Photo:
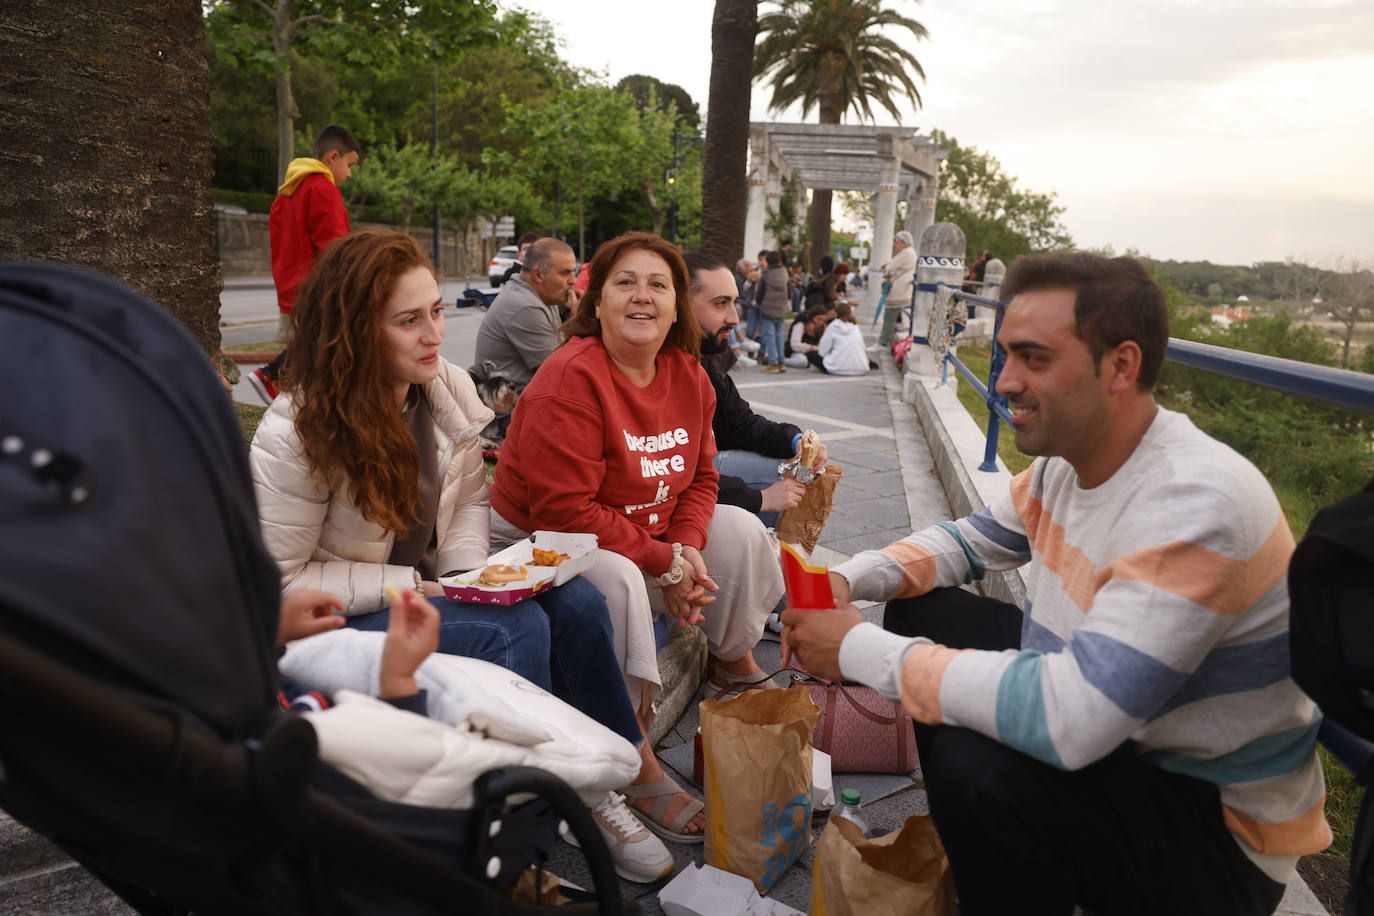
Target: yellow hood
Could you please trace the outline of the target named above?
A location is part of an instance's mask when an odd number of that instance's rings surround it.
[[[332,183],[334,179],[332,173],[326,165],[318,159],[306,157],[292,160],[288,166],[284,181],[279,188],[279,194],[290,197],[304,179],[312,174],[321,173],[329,177]]]

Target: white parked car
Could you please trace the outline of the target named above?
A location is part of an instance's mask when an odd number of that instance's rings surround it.
[[[501,285],[504,276],[507,270],[518,261],[518,246],[505,246],[500,248],[494,257],[489,261],[489,280],[492,287]]]

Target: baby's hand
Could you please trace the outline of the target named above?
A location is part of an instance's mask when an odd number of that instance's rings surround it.
[[[331,593],[313,589],[299,589],[287,593],[281,598],[276,646],[280,648],[288,642],[343,627],[347,620],[341,615],[344,609],[343,601]]]
[[[410,696],[418,692],[414,674],[419,665],[437,648],[438,638],[439,613],[435,607],[413,590],[401,591],[388,584],[386,594],[390,603],[389,620],[381,658],[379,696],[383,698]]]

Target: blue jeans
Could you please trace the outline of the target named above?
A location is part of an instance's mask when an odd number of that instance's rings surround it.
[[[740,450],[724,450],[717,453],[713,460],[715,468],[722,475],[740,478],[752,489],[763,490],[780,480],[778,469],[781,459],[767,457],[757,453]],[[756,513],[766,527],[775,527],[780,513],[775,511]]]
[[[758,306],[754,305],[749,305],[747,309],[746,329],[745,334],[750,339],[758,339],[758,330],[760,318],[760,312]]]
[[[775,318],[761,317],[762,342],[765,365],[780,365],[783,361],[783,348],[782,331],[783,319]]]
[[[609,616],[602,594],[586,580],[578,576],[561,586],[510,606],[459,603],[442,597],[428,599],[440,612],[438,652],[481,659],[504,667],[550,692],[638,746],[643,739],[614,651]],[[348,618],[348,625],[364,630],[385,631],[389,621],[389,608],[373,613]]]

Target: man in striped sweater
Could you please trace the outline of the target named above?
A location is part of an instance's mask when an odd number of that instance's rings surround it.
[[[784,643],[816,674],[862,680],[902,703],[913,716],[933,816],[951,859],[963,914],[1070,914],[1077,902],[1099,913],[1267,914],[1275,908],[1300,856],[1328,846],[1323,777],[1314,750],[1320,713],[1289,677],[1286,571],[1294,540],[1271,488],[1252,464],[1152,398],[1167,346],[1168,320],[1162,292],[1139,261],[1075,253],[1020,258],[1013,264],[1003,291],[1012,296],[998,337],[1009,358],[996,388],[1009,398],[1018,449],[1040,457],[990,506],[966,518],[922,530],[879,551],[864,552],[830,571],[837,610],[785,612]],[[1021,609],[959,589],[988,572],[1025,566],[1028,597]],[[865,622],[849,601],[887,600],[884,629]]]

